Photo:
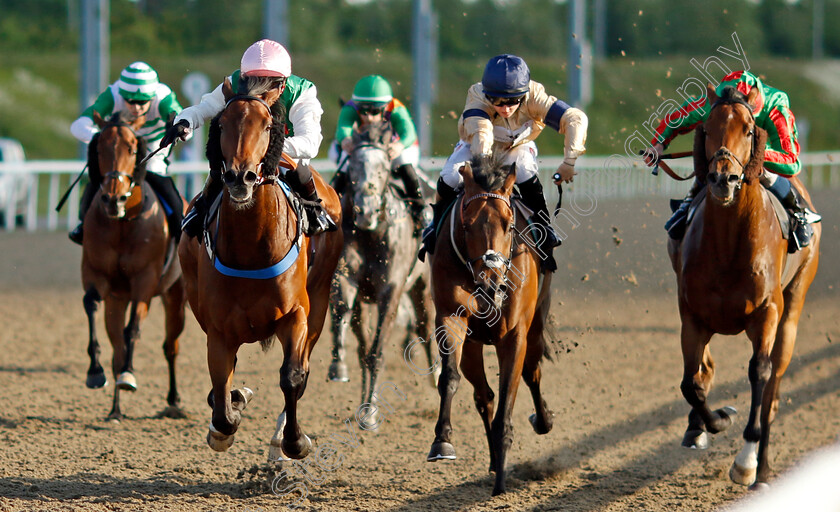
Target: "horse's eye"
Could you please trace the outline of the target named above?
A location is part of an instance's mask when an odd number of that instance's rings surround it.
[[[274,125],[269,124],[266,128],[265,130],[266,132],[270,132],[272,130],[273,126]]]

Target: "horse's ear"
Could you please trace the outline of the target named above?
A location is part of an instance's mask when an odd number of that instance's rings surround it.
[[[706,178],[708,171],[708,161],[705,148],[706,136],[705,131],[702,125],[701,125],[696,128],[695,133],[694,146],[693,150],[694,168],[695,175],[698,181],[705,184]]]
[[[759,94],[759,92],[758,87],[753,87],[750,91],[747,96],[747,102],[753,109],[757,106],[756,105]]]
[[[93,120],[96,125],[101,129],[105,126],[106,122],[99,113],[98,111],[94,110],[93,113]]]
[[[142,128],[146,121],[146,114],[143,114],[135,119],[131,122],[128,124],[131,126],[132,130],[136,132],[141,128]]]
[[[459,170],[459,172],[465,181],[474,182],[472,166],[469,162],[465,162],[463,166]]]
[[[230,77],[226,77],[223,84],[222,89],[224,96],[226,102],[230,100],[234,95],[233,89]]]
[[[752,155],[750,160],[744,168],[744,174],[745,180],[750,181],[759,177],[763,170],[766,143],[768,136],[767,131],[755,125],[753,140]]]
[[[515,183],[516,177],[516,165],[515,163],[510,166],[509,173],[505,179],[502,189],[505,195],[509,195]]]
[[[276,87],[269,90],[262,94],[262,99],[270,106],[276,102],[280,96],[282,92],[282,87]]]
[[[719,98],[714,88],[711,83],[707,83],[706,95],[708,100],[708,104],[710,105],[716,102]]]

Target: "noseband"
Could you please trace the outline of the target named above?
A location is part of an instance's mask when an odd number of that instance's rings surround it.
[[[454,219],[450,224],[450,233],[452,246],[461,262],[465,264],[470,271],[473,278],[474,284],[480,284],[475,272],[473,265],[481,260],[487,267],[495,269],[504,267],[504,273],[502,276],[504,279],[511,265],[511,260],[514,248],[513,239],[513,229],[509,230],[510,244],[510,252],[506,259],[500,252],[489,250],[484,254],[476,258],[468,259],[461,254],[454,239]],[[515,225],[516,219],[515,209],[511,207],[510,198],[494,193],[479,193],[461,201],[461,206],[459,209],[461,220],[462,231],[466,234],[466,226],[464,222],[464,211],[469,204],[475,200],[483,198],[490,199],[495,199],[503,201],[512,213],[512,217],[511,228]]]

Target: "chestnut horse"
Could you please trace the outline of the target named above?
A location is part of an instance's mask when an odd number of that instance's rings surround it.
[[[232,444],[241,420],[241,413],[253,393],[247,388],[231,390],[237,351],[243,343],[259,342],[266,350],[276,336],[283,347],[284,361],[280,370],[280,385],[285,398],[285,408],[279,417],[269,452],[270,459],[303,458],[310,452],[311,442],[299,427],[297,402],[303,395],[310,369],[309,356],[322,330],[328,308],[331,282],[342,249],[343,235],[339,230],[310,237],[303,236],[298,215],[278,176],[285,126],[285,111],[273,106],[281,93],[277,88],[255,95],[246,92],[235,95],[227,79],[222,87],[227,104],[211,126],[208,156],[212,168],[223,169],[224,189],[218,202],[218,211],[203,238],[183,237],[179,247],[189,302],[197,320],[207,336],[207,357],[212,386],[208,401],[213,410],[207,442],[215,451],[224,451]],[[319,196],[332,218],[340,221],[340,205],[335,192],[314,171]]]
[[[729,87],[720,99],[709,85],[707,92],[712,112],[695,136],[695,170],[699,180],[706,182],[704,202],[700,205],[682,241],[669,240],[668,250],[677,279],[684,369],[681,390],[691,407],[683,447],[704,448],[708,445],[708,433],[717,433],[729,427],[734,409],[729,406],[713,411],[706,405],[714,374],[714,364],[708,346],[713,334],[735,335],[745,331],[753,347],[748,374],[751,387],[750,413],[743,436],[746,443],[730,468],[730,478],[738,484],[764,487],[769,477],[768,452],[770,428],[778,409],[780,382],[790,362],[806,293],[817,271],[821,225],[815,224],[811,245],[793,254],[787,254],[788,241],[784,238],[767,192],[758,180],[762,171],[767,133],[758,126],[752,114],[758,92],[755,88],[747,96]],[[810,198],[798,178],[790,179],[810,207]]]
[[[514,166],[501,166],[497,160],[484,159],[464,166],[460,171],[464,179],[464,192],[455,202],[450,216],[443,222],[437,248],[431,259],[432,295],[436,310],[436,339],[442,362],[442,372],[437,385],[441,400],[434,442],[426,460],[455,459],[455,451],[451,441],[451,406],[460,378],[458,366],[474,388],[474,401],[483,422],[489,445],[491,472],[495,471],[494,496],[505,491],[504,465],[513,437],[511,417],[520,376],[530,388],[536,411],[529,419],[537,434],[546,434],[552,427],[552,416],[540,392],[540,362],[546,351],[543,330],[549,306],[550,273],[539,283],[539,257],[529,248],[535,245],[529,234],[525,215],[516,213],[516,205],[510,201],[516,174]],[[499,367],[499,407],[494,416],[494,395],[486,379],[483,357],[483,345],[495,346]]]
[[[355,147],[349,159],[346,193],[342,197],[343,228],[346,245],[333,284],[333,299],[331,303],[333,342],[333,359],[329,371],[330,381],[349,381],[344,360],[348,327],[352,328],[358,342],[358,356],[362,374],[362,403],[372,403],[380,373],[384,365],[383,348],[392,331],[392,326],[404,293],[410,294],[418,334],[424,339],[431,339],[432,309],[428,268],[414,257],[421,240],[415,235],[408,206],[391,184],[391,161],[386,150],[392,136],[389,122],[369,124],[360,132],[353,132]],[[375,410],[365,417],[365,426],[373,428],[378,422]],[[368,333],[369,315],[376,319],[372,339]],[[426,343],[425,348],[430,351],[430,344]]]
[[[112,370],[116,379],[112,410],[107,418],[119,421],[122,417],[119,402],[120,390],[136,391],[137,386],[132,364],[135,344],[139,337],[141,324],[147,316],[151,299],[160,295],[165,309],[165,338],[163,348],[169,370],[168,408],[163,413],[168,416],[182,417],[176,383],[175,360],[179,351],[178,339],[184,327],[186,298],[179,264],[163,207],[150,187],[144,180],[145,170],[138,165],[146,146],[134,133],[145,123],[145,115],[129,123],[116,114],[107,123],[94,112],[94,120],[102,130],[89,145],[90,186],[100,187],[84,220],[85,229],[81,269],[84,294],[83,302],[88,321],[90,366],[87,373],[86,385],[90,388],[101,388],[107,383],[104,371],[98,361],[99,349],[96,333],[96,312],[99,303],[104,299],[106,329],[113,348]],[[184,209],[185,203],[172,206]],[[129,313],[128,324],[125,317],[127,308]]]

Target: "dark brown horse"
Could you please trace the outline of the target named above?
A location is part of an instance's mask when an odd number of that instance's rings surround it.
[[[100,185],[85,219],[85,232],[82,261],[82,282],[85,293],[83,301],[88,320],[90,365],[87,375],[86,386],[98,389],[106,384],[105,372],[98,362],[99,346],[96,335],[96,312],[99,302],[104,300],[106,329],[113,348],[112,370],[116,379],[113,406],[108,418],[114,420],[122,419],[119,403],[120,390],[136,391],[137,386],[132,364],[135,344],[139,338],[141,325],[147,315],[151,298],[159,295],[163,301],[166,318],[163,350],[168,364],[170,384],[165,415],[181,417],[176,381],[175,360],[179,350],[178,338],[184,327],[185,293],[179,264],[163,207],[144,178],[145,170],[137,166],[146,147],[134,132],[144,124],[145,116],[128,123],[115,114],[106,124],[95,112],[94,120],[102,130],[91,143],[89,161],[92,186]],[[174,207],[185,208],[183,203]],[[126,309],[129,317],[126,325]]]
[[[795,343],[798,323],[808,289],[817,271],[821,226],[816,223],[811,245],[791,255],[766,191],[759,181],[764,161],[766,132],[756,125],[752,112],[758,90],[754,88],[747,97],[731,88],[719,99],[710,85],[707,92],[712,111],[695,138],[695,169],[698,179],[707,183],[704,202],[700,205],[682,241],[669,240],[669,254],[677,277],[684,369],[681,391],[692,408],[683,446],[705,449],[708,444],[708,432],[714,434],[729,427],[734,409],[728,406],[714,411],[706,404],[714,375],[714,364],[708,346],[713,333],[734,335],[745,331],[754,348],[748,371],[751,387],[750,413],[744,433],[745,444],[730,470],[731,480],[744,485],[765,486],[771,472],[768,463],[770,427],[778,409],[780,381],[790,362]],[[798,179],[792,178],[792,183],[810,205],[810,198]]]
[[[513,440],[511,417],[520,377],[524,379],[530,389],[536,410],[530,419],[537,434],[546,434],[552,427],[552,416],[540,392],[540,362],[546,350],[543,329],[549,306],[550,272],[539,284],[538,257],[524,237],[530,237],[525,215],[517,214],[511,198],[516,173],[513,166],[501,167],[498,162],[485,160],[464,166],[460,171],[464,179],[464,193],[454,204],[451,215],[443,222],[437,248],[430,261],[432,274],[432,295],[436,310],[436,340],[442,361],[442,372],[437,386],[441,399],[439,416],[435,429],[435,439],[427,460],[455,459],[450,420],[452,401],[460,379],[458,365],[474,388],[474,401],[484,424],[489,446],[491,471],[496,471],[493,495],[505,492],[504,468],[507,452]],[[499,406],[494,417],[494,395],[486,379],[483,357],[483,345],[494,345],[499,363]]]
[[[333,285],[333,299],[331,303],[333,339],[333,360],[330,366],[329,379],[336,381],[348,381],[347,370],[344,360],[348,327],[352,328],[358,342],[358,357],[362,372],[362,403],[372,403],[380,373],[384,365],[383,347],[392,332],[392,326],[404,293],[410,294],[414,312],[414,323],[420,337],[427,340],[432,338],[432,310],[428,269],[414,257],[420,242],[415,233],[407,205],[391,182],[391,161],[386,150],[393,134],[387,121],[381,124],[369,124],[360,132],[354,133],[355,148],[348,163],[346,192],[342,198],[343,229],[346,244]],[[374,428],[378,421],[375,408],[365,419],[365,427]],[[372,316],[375,324],[371,337],[368,327]]]
[[[259,94],[245,93],[235,96],[228,79],[222,89],[228,104],[214,122],[220,162],[210,164],[222,168],[224,187],[216,215],[203,239],[183,237],[179,249],[189,301],[196,318],[207,336],[207,355],[212,387],[208,400],[214,411],[207,440],[213,450],[224,451],[232,444],[241,419],[241,412],[253,393],[247,388],[231,390],[237,351],[243,343],[260,342],[266,349],[275,338],[279,339],[285,354],[280,372],[280,385],[285,398],[285,407],[278,420],[268,456],[273,459],[306,457],[312,443],[299,427],[297,402],[303,394],[309,373],[309,357],[323,327],[328,306],[331,282],[342,248],[343,236],[340,231],[324,233],[310,238],[303,236],[298,215],[278,176],[278,163],[283,144],[285,113],[271,108],[281,94],[277,88]],[[313,171],[325,209],[334,219],[341,220],[337,194]],[[212,135],[208,148],[208,157],[214,140]]]

